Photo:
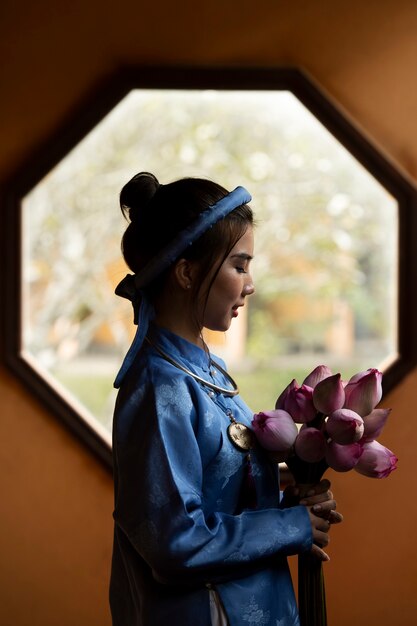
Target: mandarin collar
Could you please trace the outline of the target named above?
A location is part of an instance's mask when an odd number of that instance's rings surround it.
[[[162,327],[152,324],[150,324],[150,340],[170,356],[175,359],[179,358],[183,361],[187,361],[191,364],[198,367],[207,373],[210,368],[210,354],[203,349],[193,343],[174,333]]]

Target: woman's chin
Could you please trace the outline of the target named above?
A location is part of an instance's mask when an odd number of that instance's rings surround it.
[[[220,332],[226,332],[230,328],[232,320],[230,320],[220,324],[211,325],[205,324],[204,327],[211,331]]]

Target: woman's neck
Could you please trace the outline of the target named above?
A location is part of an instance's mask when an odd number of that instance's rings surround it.
[[[201,348],[205,346],[201,334],[202,329],[197,323],[193,314],[194,310],[192,300],[188,296],[189,294],[182,291],[169,290],[160,295],[154,303],[155,313],[154,321],[158,326],[162,327],[196,345]]]
[[[201,348],[205,346],[202,338],[200,329],[195,330],[183,319],[176,319],[171,315],[157,314],[154,319],[155,324],[185,339]]]

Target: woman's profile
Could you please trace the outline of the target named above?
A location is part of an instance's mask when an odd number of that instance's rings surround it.
[[[330,523],[341,521],[327,483],[320,484],[306,504],[287,507],[285,498],[280,497],[278,468],[256,444],[250,427],[253,415],[241,398],[224,362],[210,353],[203,338],[203,328],[223,332],[227,330],[255,289],[250,272],[254,251],[254,223],[249,194],[242,186],[230,192],[214,182],[198,178],[185,178],[162,186],[151,173],[140,172],[122,188],[120,199],[121,208],[129,222],[122,241],[123,256],[132,273],[119,284],[115,293],[132,301],[137,332],[114,384],[119,388],[114,418],[113,435],[115,494],[115,529],[110,594],[113,626],[233,626],[258,625],[289,626],[300,624],[286,557],[309,550],[324,561]]]

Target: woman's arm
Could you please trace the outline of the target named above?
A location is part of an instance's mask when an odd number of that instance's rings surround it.
[[[308,493],[300,497],[300,488],[296,485],[289,485],[284,491],[281,506],[295,506],[299,504],[306,506],[309,512],[313,530],[313,542],[312,551],[320,560],[329,560],[328,556],[321,548],[328,544],[328,538],[322,536],[322,532],[327,534],[332,524],[342,523],[343,519],[343,515],[336,510],[337,505],[332,493],[330,481],[326,479],[322,479],[319,483],[311,488]]]
[[[137,402],[133,395],[118,408],[115,424],[115,460],[117,480],[115,519],[134,547],[154,571],[156,578],[174,583],[214,581],[244,575],[267,565],[278,557],[297,553],[310,549],[313,539],[309,514],[305,505],[286,509],[245,510],[237,516],[220,511],[205,511],[203,499],[203,471],[200,451],[193,428],[197,418],[195,405],[186,380],[179,375],[162,385],[158,381],[158,395],[149,385],[146,392],[137,392]]]

